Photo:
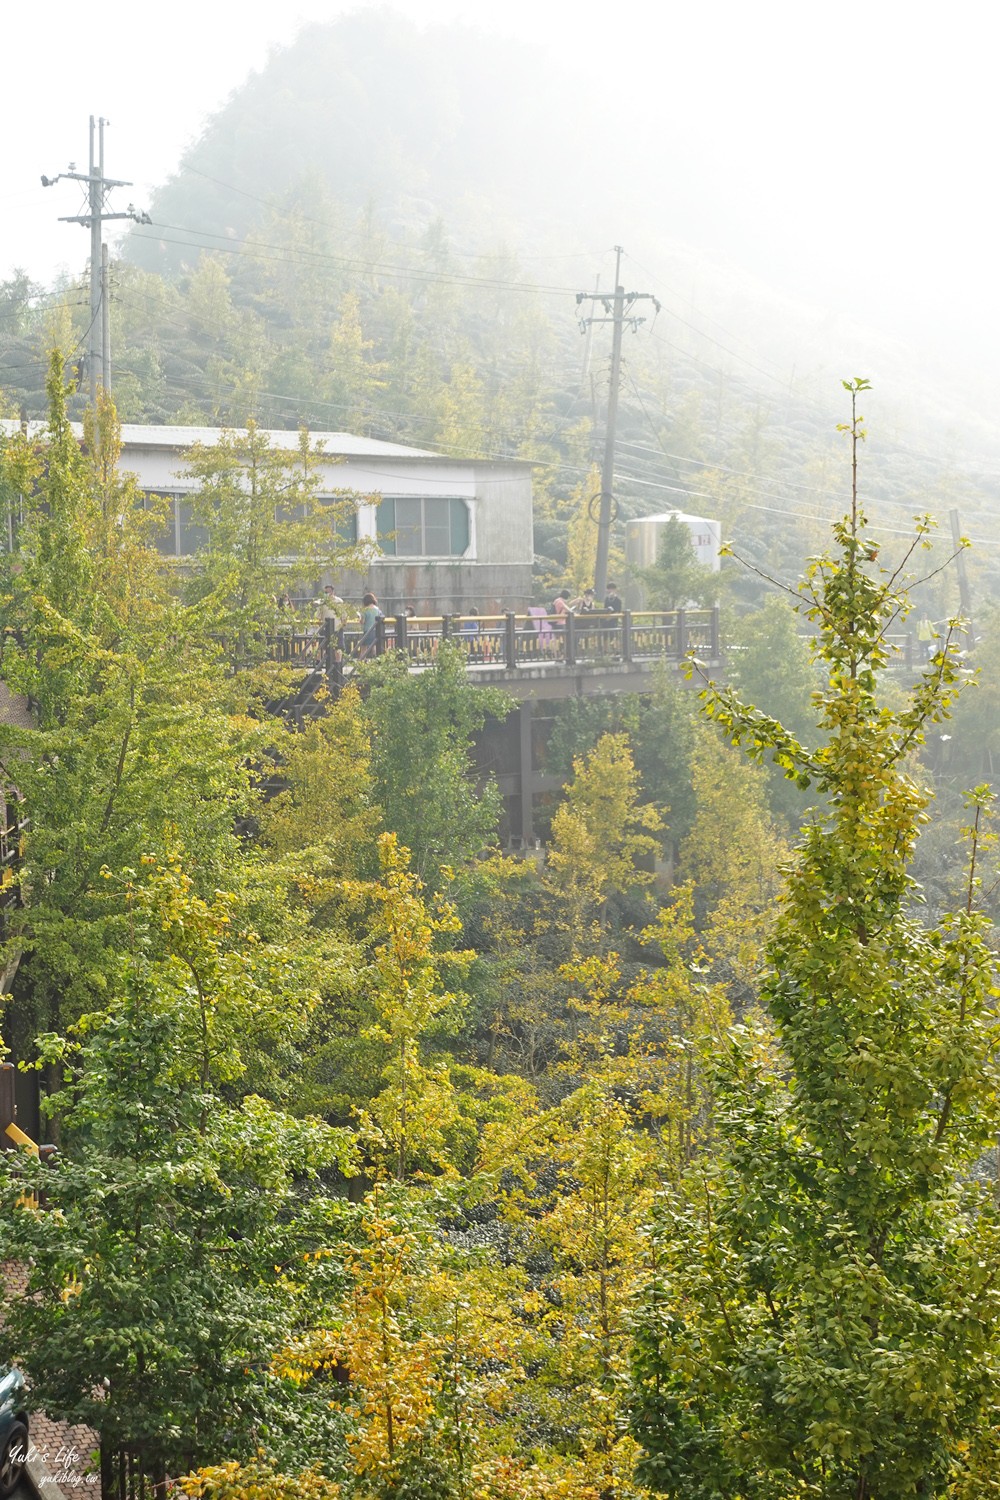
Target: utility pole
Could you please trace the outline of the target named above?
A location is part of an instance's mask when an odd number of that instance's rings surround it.
[[[617,511],[613,495],[616,423],[620,381],[621,348],[623,326],[627,322],[634,332],[645,319],[634,315],[631,311],[636,302],[650,300],[658,314],[661,305],[651,293],[624,292],[620,273],[622,246],[616,246],[615,288],[613,298],[599,293],[577,293],[577,306],[586,301],[602,305],[604,317],[593,316],[580,319],[581,332],[588,334],[591,327],[599,323],[611,323],[613,328],[611,366],[601,487],[594,589],[597,600],[602,601],[606,593],[611,527]]]
[[[41,177],[42,187],[50,187],[65,177],[85,184],[87,193],[87,213],[62,217],[60,221],[80,224],[90,229],[90,322],[87,334],[87,360],[91,405],[96,409],[98,383],[110,394],[110,349],[107,264],[107,246],[102,244],[102,226],[105,221],[127,219],[142,224],[152,223],[147,213],[137,211],[131,203],[125,212],[106,211],[106,197],[112,188],[133,185],[127,181],[106,178],[104,168],[104,126],[109,123],[102,117],[97,121],[90,116],[89,172],[78,173],[73,162],[69,169],[53,178]]]

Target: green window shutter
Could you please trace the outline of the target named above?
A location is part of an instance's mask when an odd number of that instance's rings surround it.
[[[463,556],[468,549],[470,542],[470,526],[469,507],[465,501],[453,498],[450,503],[450,556]]]

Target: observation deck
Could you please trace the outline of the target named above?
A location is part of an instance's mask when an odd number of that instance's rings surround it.
[[[648,688],[650,672],[660,663],[680,664],[694,657],[707,667],[718,664],[720,656],[718,608],[705,610],[596,612],[557,616],[543,610],[487,616],[467,614],[422,618],[393,617],[377,620],[373,635],[366,639],[355,621],[338,628],[334,619],[317,620],[303,627],[293,626],[271,638],[271,653],[275,660],[324,670],[328,683],[338,687],[350,679],[359,664],[387,653],[402,652],[414,673],[432,667],[444,642],[462,653],[471,685],[501,687],[516,700],[551,699],[610,692],[635,692]]]

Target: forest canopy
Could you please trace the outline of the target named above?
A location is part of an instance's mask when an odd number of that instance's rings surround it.
[[[18,1063],[40,1071],[54,1162],[2,1156],[3,1256],[29,1266],[25,1293],[7,1298],[6,1333],[47,1412],[96,1429],[108,1489],[121,1450],[202,1497],[476,1495],[480,1500],[769,1494],[878,1497],[986,1492],[995,1450],[995,999],[988,786],[957,814],[966,842],[935,863],[942,903],[921,913],[917,832],[943,823],[961,796],[924,749],[966,680],[961,630],[949,627],[908,677],[893,670],[888,628],[909,613],[908,583],[935,554],[928,520],[892,559],[871,534],[858,493],[790,605],[779,593],[733,628],[740,689],[658,678],[647,695],[569,705],[554,734],[568,777],[538,860],[501,850],[496,792],[477,777],[471,751],[485,715],[505,716],[503,696],[470,684],[455,646],[416,672],[390,657],[364,665],[304,723],[276,712],[291,669],[262,652],[282,574],[218,567],[210,538],[185,582],[151,544],[152,520],[115,466],[117,414],[105,399],[81,442],[69,426],[62,358],[52,357],[45,441],[13,435],[0,452],[0,489],[18,520],[3,566],[4,679],[35,704],[31,726],[0,725],[0,755],[23,818],[18,904],[4,908],[5,1041]],[[213,492],[224,531],[230,486]],[[221,444],[216,465],[228,474],[237,451]]]

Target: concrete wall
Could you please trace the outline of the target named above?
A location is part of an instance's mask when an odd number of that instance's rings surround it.
[[[395,559],[386,559],[373,563],[364,580],[357,575],[334,578],[338,593],[346,600],[356,600],[367,590],[374,591],[385,614],[394,615],[409,603],[418,615],[462,614],[474,605],[480,615],[500,614],[509,609],[522,612],[531,601],[531,564],[487,564],[464,561],[443,562]]]
[[[485,563],[525,564],[530,571],[533,560],[533,522],[530,471],[521,465],[495,465],[477,466],[474,472],[477,507],[476,534],[478,559]]]

